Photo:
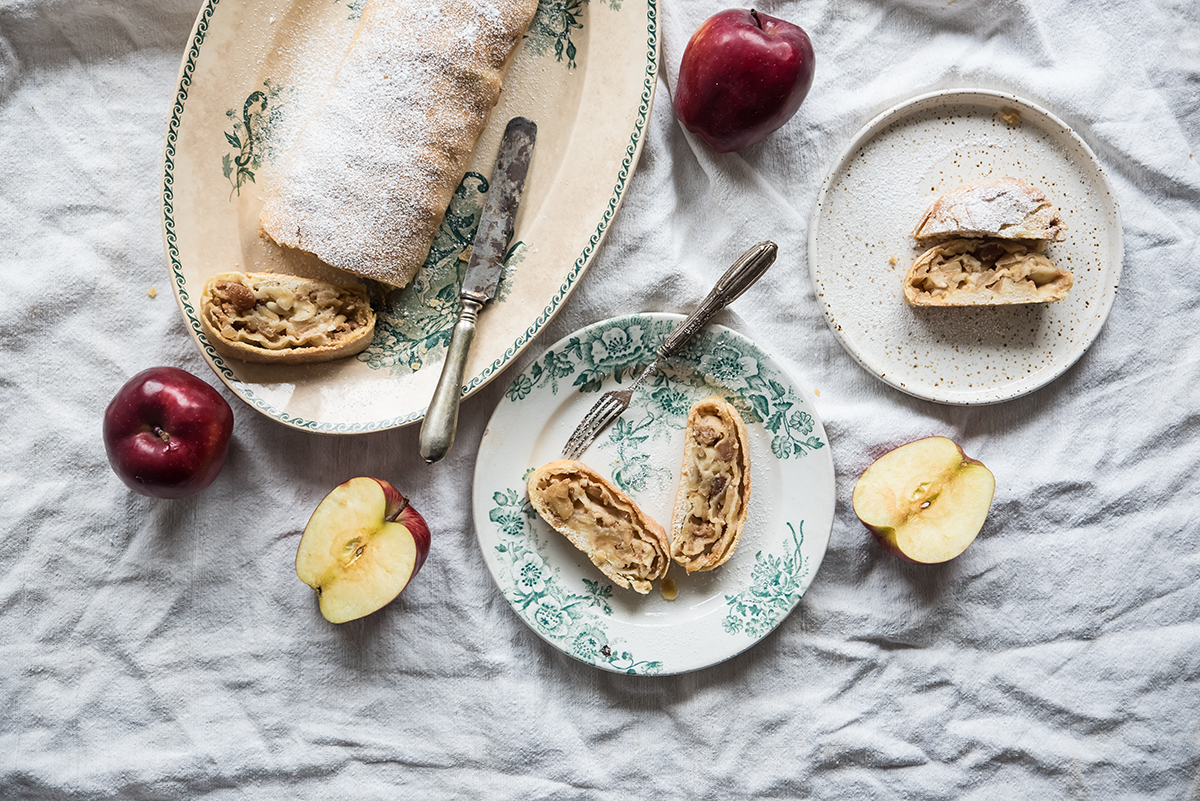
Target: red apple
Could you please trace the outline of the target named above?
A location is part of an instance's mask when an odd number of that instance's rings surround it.
[[[807,33],[795,24],[751,10],[731,9],[715,14],[699,26],[684,50],[673,103],[677,118],[690,131],[701,137],[717,152],[734,152],[761,140],[787,122],[798,111],[814,80],[815,54]]]
[[[972,543],[983,526],[994,495],[995,479],[990,470],[977,460],[967,457],[960,446],[946,437],[928,437],[896,448],[881,456],[862,473],[854,489],[852,502],[855,513],[885,549],[910,561],[929,564],[947,561],[959,555]]]
[[[175,499],[190,496],[210,486],[224,466],[233,426],[233,413],[228,403],[213,387],[186,371],[172,367],[153,367],[138,373],[121,388],[105,410],[103,425],[103,438],[111,467],[121,480],[136,492],[153,497]]]
[[[421,568],[428,554],[431,538],[426,522],[393,485],[381,479],[358,477],[338,485],[318,505],[303,532],[296,557],[296,574],[318,593],[320,610],[328,621],[339,623],[359,618],[378,610],[396,598]]]

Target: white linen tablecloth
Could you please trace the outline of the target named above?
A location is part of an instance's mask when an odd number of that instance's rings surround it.
[[[747,243],[772,237],[782,254],[765,279],[721,318],[772,351],[817,397],[837,471],[837,509],[828,553],[806,597],[776,631],[741,656],[696,673],[662,677],[615,676],[578,663],[541,641],[510,609],[489,577],[474,537],[470,498],[475,448],[508,380],[504,375],[465,402],[456,447],[446,461],[427,468],[417,455],[417,427],[338,439],[289,430],[236,401],[200,359],[171,297],[159,221],[161,150],[178,67],[199,0],[8,0],[0,3],[0,415],[5,453],[0,465],[0,791],[2,799],[633,798],[1179,799],[1200,797],[1200,350],[1196,271],[1200,246],[1200,6],[1188,0],[818,0],[769,3],[759,9],[805,26],[817,51],[816,83],[797,117],[768,140],[737,155],[712,155],[673,120],[670,94],[685,43],[719,4],[663,1],[659,90],[638,169],[611,232],[582,283],[515,370],[565,333],[617,313],[690,309]],[[1104,330],[1080,361],[1045,389],[993,407],[955,408],[914,399],[887,387],[855,364],[827,328],[807,274],[806,232],[820,182],[849,137],[886,106],[924,90],[960,86],[1007,89],[1047,106],[1072,125],[1096,152],[1122,204],[1126,252],[1120,291]],[[336,483],[354,474],[396,476],[433,527],[433,551],[417,580],[384,611],[338,628],[326,623],[291,568],[300,532],[315,503]],[[903,564],[876,547],[849,507],[854,480],[881,448],[930,434],[947,434],[994,470],[999,487],[981,538],[958,560],[930,568]],[[100,434],[103,409],[131,374],[158,363],[183,367],[218,387],[232,402],[237,420],[228,466],[211,488],[186,501],[157,501],[131,493],[108,469]]]

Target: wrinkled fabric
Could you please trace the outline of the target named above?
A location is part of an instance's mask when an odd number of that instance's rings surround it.
[[[817,52],[816,83],[797,117],[766,141],[734,155],[714,155],[673,120],[670,94],[688,36],[719,4],[662,2],[660,83],[639,166],[608,236],[581,284],[530,349],[494,382],[464,402],[455,450],[432,468],[418,458],[416,427],[356,437],[327,437],[286,429],[233,398],[202,361],[171,298],[159,219],[161,150],[180,60],[198,0],[11,0],[0,5],[0,418],[7,457],[0,464],[0,796],[6,799],[627,798],[1179,799],[1200,797],[1200,354],[1195,270],[1200,257],[1200,7],[1188,1],[823,0],[772,3],[760,10],[805,26]],[[837,469],[837,506],[829,549],[808,594],[779,628],[741,656],[692,674],[624,677],[581,665],[542,641],[510,610],[489,576],[474,536],[470,495],[476,444],[508,381],[546,346],[579,327],[620,313],[689,310],[745,246],[766,237],[780,243],[780,259],[763,280],[718,318],[768,348],[816,397]],[[1054,110],[1089,142],[1114,185],[1123,214],[1126,258],[1117,299],[1102,333],[1079,362],[1042,390],[995,406],[958,409],[910,398],[860,369],[828,330],[807,273],[806,240],[818,186],[851,136],[880,110],[922,91],[959,86],[1009,90]],[[432,524],[434,545],[424,570],[398,600],[377,614],[339,627],[326,624],[292,566],[306,516],[334,483],[358,474],[392,478]],[[237,414],[230,460],[214,486],[190,500],[162,502],[131,493],[108,469],[100,434],[104,405],[131,374],[158,363],[183,367],[219,387]],[[981,535],[962,557],[941,566],[904,565],[876,547],[849,507],[855,477],[884,449],[931,433],[951,436],[997,475],[996,501]]]

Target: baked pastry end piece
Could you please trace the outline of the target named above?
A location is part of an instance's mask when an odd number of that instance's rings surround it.
[[[1073,275],[1067,270],[1056,266],[1041,250],[1040,244],[1005,240],[955,239],[932,248],[918,258],[905,277],[904,290],[906,301],[913,306],[954,306],[1001,305],[1053,302],[1065,298],[1073,284]]]
[[[634,501],[594,470],[579,461],[559,460],[544,465],[530,474],[526,490],[533,507],[546,522],[586,555],[601,572],[620,586],[644,594],[649,593],[653,581],[664,577],[670,564],[669,545],[665,530],[640,510]]]
[[[1062,241],[1066,227],[1057,210],[1040,189],[1014,177],[1004,177],[1000,179],[960,185],[937,198],[929,207],[914,230],[913,236],[918,242],[943,237],[993,237],[1005,239],[1018,239]]]
[[[289,364],[322,362],[358,354],[371,343],[377,319],[364,289],[282,274],[229,272],[216,275],[207,282],[201,298],[200,324],[209,342],[221,355],[247,362]]]
[[[750,469],[749,442],[745,426],[737,410],[721,397],[710,397],[695,404],[689,414],[685,434],[684,454],[671,527],[672,558],[689,573],[709,571],[725,563],[734,553],[747,516],[750,491]]]

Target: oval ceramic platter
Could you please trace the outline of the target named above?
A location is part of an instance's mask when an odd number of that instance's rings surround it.
[[[326,364],[298,366],[254,365],[221,358],[202,335],[197,317],[200,292],[211,275],[230,270],[291,273],[335,280],[342,276],[314,259],[264,241],[257,232],[263,191],[304,114],[329,82],[355,30],[364,0],[205,0],[183,60],[164,153],[162,216],[173,289],[188,329],[217,375],[250,406],[289,426],[322,433],[356,433],[399,427],[422,419],[440,372],[458,308],[458,292],[467,261],[459,258],[473,238],[500,136],[509,117],[530,116],[539,125],[539,136],[497,299],[482,312],[464,379],[466,395],[486,384],[528,345],[579,281],[619,206],[639,153],[655,87],[657,52],[656,0],[544,0],[510,63],[501,96],[421,270],[410,286],[374,299],[379,320],[373,345],[359,356]]]
[[[1044,109],[1011,94],[979,90],[949,90],[923,95],[891,108],[870,122],[850,143],[823,184],[810,226],[809,259],[812,278],[830,327],[849,353],[866,369],[895,388],[921,398],[954,405],[987,404],[1014,398],[1044,386],[1073,365],[1098,335],[1115,297],[1123,260],[1122,230],[1116,197],[1092,150],[1066,124]],[[1076,282],[1065,300],[1049,304],[964,308],[914,308],[904,301],[902,279],[920,251],[910,234],[933,198],[962,183],[1015,176],[1042,188],[1067,222],[1066,240],[1048,244],[1047,255],[1074,274]]]
[[[827,437],[810,400],[777,362],[744,336],[722,326],[710,326],[635,393],[630,407],[581,458],[620,487],[648,514],[669,530],[681,460],[686,417],[693,402],[712,395],[726,396],[740,411],[750,436],[751,484],[750,514],[732,559],[711,572],[688,575],[676,565],[646,596],[613,584],[579,551],[535,514],[526,496],[525,481],[531,470],[558,457],[571,432],[603,391],[627,385],[683,317],[664,313],[619,317],[591,325],[559,341],[513,379],[482,437],[475,473],[473,502],[477,536],[491,575],[517,615],[547,642],[577,659],[609,671],[642,674],[669,674],[699,669],[730,658],[761,640],[789,614],[811,583],[826,550],[834,513],[834,471]],[[668,601],[672,584],[678,595]]]

